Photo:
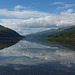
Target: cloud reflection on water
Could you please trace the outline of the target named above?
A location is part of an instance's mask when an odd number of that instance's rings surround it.
[[[6,64],[16,64],[31,65],[37,65],[43,63],[54,62],[58,62],[62,64],[71,64],[71,63],[75,64],[75,52],[70,50],[68,50],[61,48],[55,46],[55,47],[43,45],[37,43],[33,43],[25,40],[21,40],[20,42],[15,45],[12,46],[8,48],[6,48],[0,51],[0,58],[4,58],[0,61],[0,65],[3,64],[1,65]]]

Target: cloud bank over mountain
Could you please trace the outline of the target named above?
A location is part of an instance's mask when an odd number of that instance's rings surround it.
[[[66,26],[74,25],[75,23],[74,19],[75,21],[75,12],[74,14],[73,9],[68,9],[67,11],[61,12],[60,12],[59,16],[58,14],[54,14],[48,13],[38,11],[34,10],[36,11],[32,10],[27,9],[29,10],[26,9],[25,11],[25,7],[21,6],[22,5],[18,5],[13,8],[15,9],[11,11],[7,9],[0,9],[0,16],[5,17],[9,17],[7,18],[3,19],[5,18],[0,18],[0,24],[4,25],[5,26],[15,30],[19,32],[20,34],[20,32],[25,33],[24,30],[24,29],[29,28],[56,28]]]

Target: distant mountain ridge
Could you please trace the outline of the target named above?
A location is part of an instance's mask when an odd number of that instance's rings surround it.
[[[5,27],[1,25],[0,26],[0,38],[7,38],[14,37],[12,38],[19,37],[23,37],[17,33],[17,32],[11,29]]]
[[[49,30],[36,33],[35,34],[27,35],[29,37],[33,37],[31,38],[35,37],[38,38],[43,37],[44,38],[45,36],[45,39],[47,35],[52,35],[57,34],[63,32],[72,31],[70,30],[75,30],[75,25],[71,26],[64,27],[57,29],[53,29]]]

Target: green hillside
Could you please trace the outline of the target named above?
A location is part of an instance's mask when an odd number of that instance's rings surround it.
[[[13,37],[23,37],[20,35],[16,32],[15,31],[5,27],[0,25],[0,38]]]
[[[66,32],[65,32],[54,35],[48,35],[47,38],[48,41],[58,42],[63,44],[67,44],[73,46],[75,46],[75,30],[70,31]]]
[[[68,39],[73,39],[74,38],[75,40],[75,30],[71,30],[73,31],[64,32],[59,34],[53,35],[49,35],[46,37],[51,38],[59,38],[57,39],[61,38]]]

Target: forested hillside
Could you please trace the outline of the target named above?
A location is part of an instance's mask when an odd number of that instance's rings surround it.
[[[15,31],[5,27],[0,25],[0,38],[3,37],[21,37],[21,35],[20,35],[16,32]]]
[[[56,38],[61,39],[59,38],[70,39],[75,39],[75,30],[73,30],[71,31],[65,32],[54,35],[48,35],[47,38]]]
[[[48,41],[57,42],[63,44],[65,44],[70,45],[75,47],[75,30],[71,30],[73,31],[64,32],[59,34],[53,35],[48,35],[47,38]]]

